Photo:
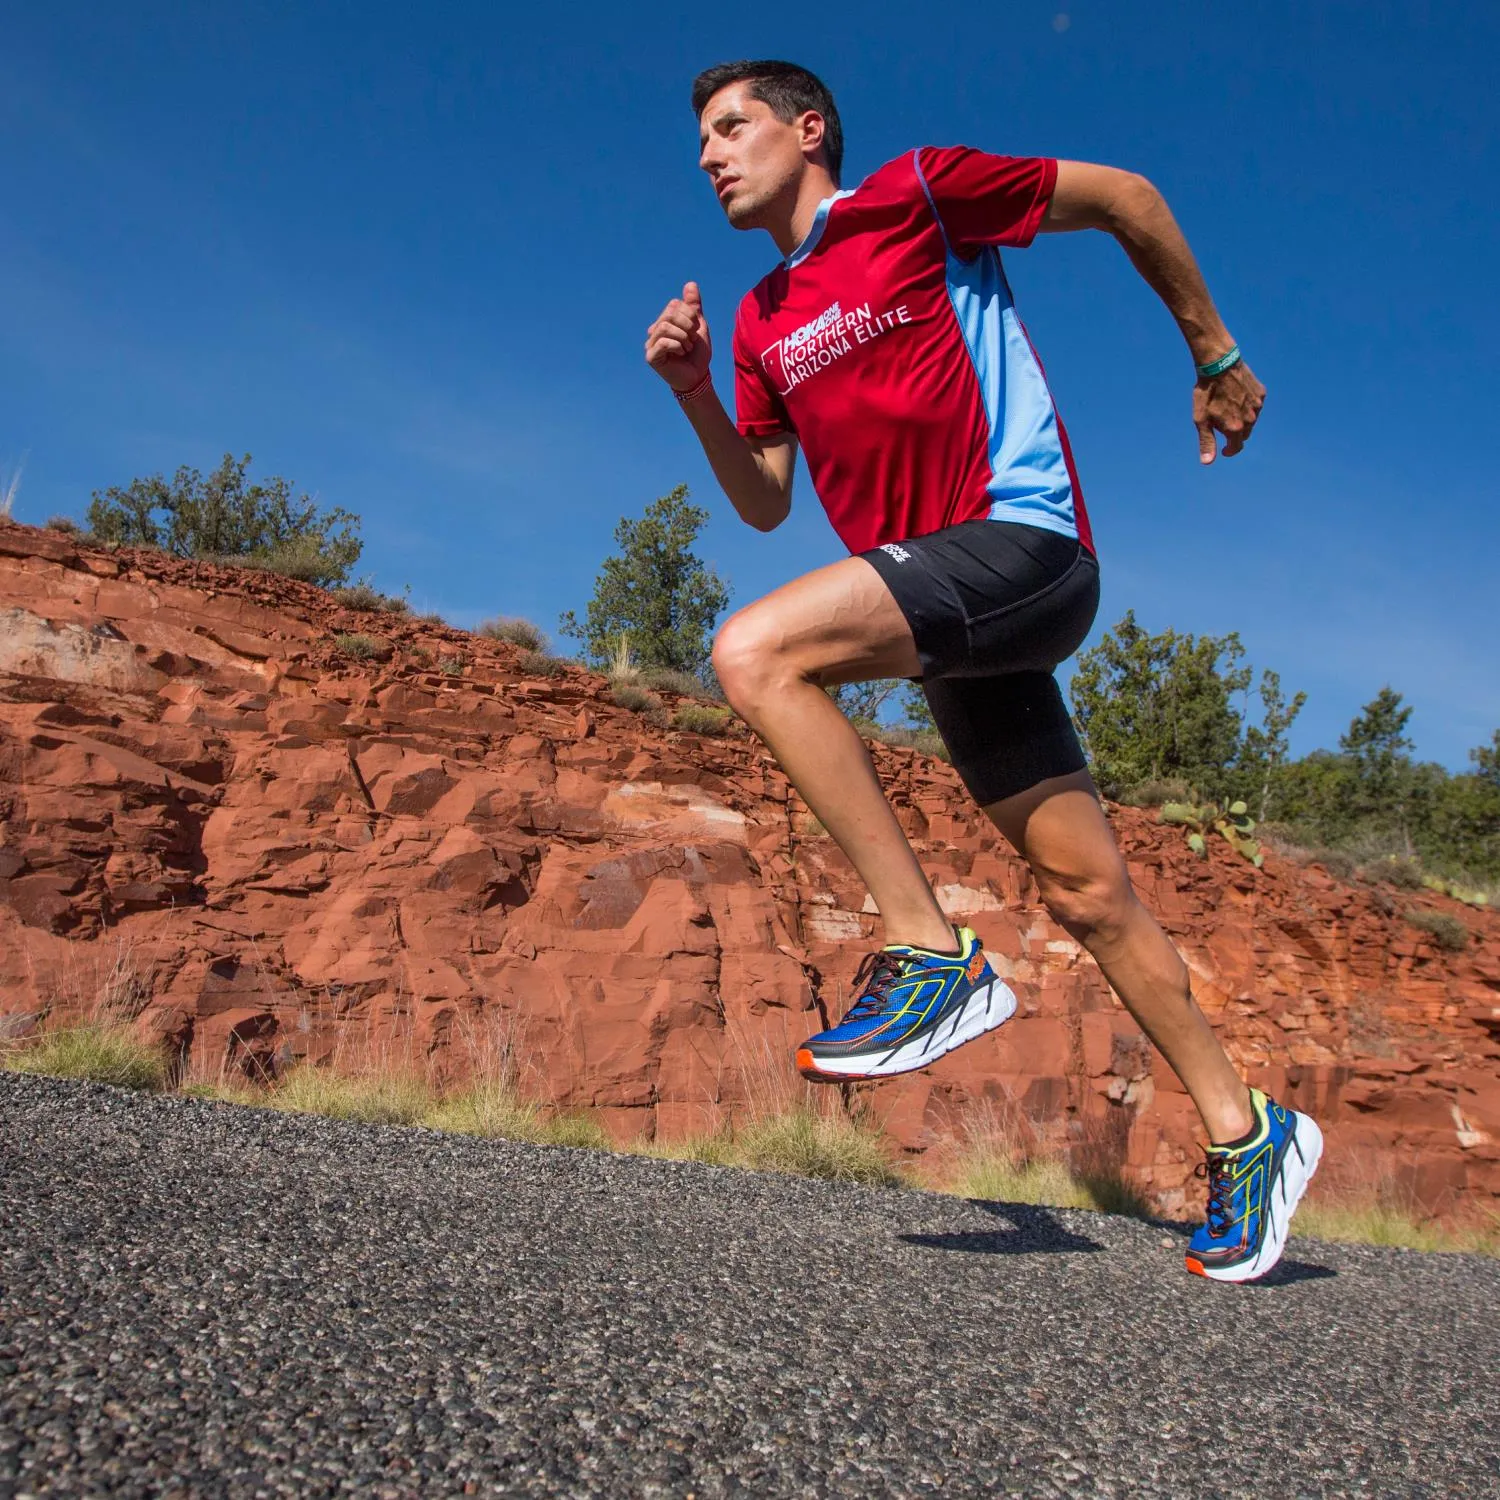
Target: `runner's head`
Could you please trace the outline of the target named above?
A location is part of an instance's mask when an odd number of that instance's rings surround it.
[[[820,168],[838,186],[843,152],[842,128],[833,97],[821,80],[807,70],[787,62],[766,60],[725,63],[705,70],[693,81],[692,104],[700,126],[700,164],[709,174],[732,226],[744,229],[764,227],[775,205],[794,202],[807,172]]]

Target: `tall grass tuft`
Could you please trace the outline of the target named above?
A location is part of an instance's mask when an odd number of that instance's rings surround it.
[[[1137,1217],[1150,1217],[1150,1204],[1118,1172],[1106,1165],[1107,1153],[1097,1148],[1098,1142],[1086,1142],[1081,1154],[1096,1164],[1084,1170],[1075,1169],[1061,1152],[1044,1149],[1035,1126],[1024,1120],[1014,1103],[982,1105],[971,1113],[961,1128],[958,1148],[943,1179],[943,1189],[959,1196],[1062,1208],[1078,1208]]]
[[[150,989],[136,966],[130,947],[122,943],[111,952],[91,954],[81,973],[70,969],[60,982],[56,1000],[68,1018],[29,1037],[0,1047],[0,1063],[11,1071],[91,1081],[146,1091],[163,1090],[169,1081],[169,1062],[161,1046],[140,1036],[135,1023],[150,1001]]]
[[[891,1164],[884,1141],[877,1131],[839,1111],[822,1111],[805,1104],[777,1114],[755,1119],[738,1131],[732,1145],[732,1160],[748,1167],[837,1181],[882,1186],[900,1185],[903,1180]]]
[[[84,1080],[144,1091],[158,1091],[166,1086],[168,1075],[167,1060],[160,1048],[141,1040],[130,1026],[114,1022],[95,1020],[44,1031],[36,1038],[6,1050],[4,1064],[14,1072]]]
[[[399,1069],[352,1076],[338,1074],[329,1069],[305,1063],[292,1070],[266,1096],[265,1103],[271,1107],[288,1111],[375,1124],[411,1124],[420,1123],[433,1106],[433,1093],[427,1080],[414,1070]]]
[[[1365,1199],[1331,1196],[1312,1196],[1301,1205],[1292,1224],[1294,1233],[1317,1239],[1436,1252],[1475,1253],[1500,1258],[1500,1216],[1493,1213],[1464,1222],[1447,1223],[1424,1219],[1410,1210],[1377,1197]]]

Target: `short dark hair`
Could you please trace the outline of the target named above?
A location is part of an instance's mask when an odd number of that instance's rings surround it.
[[[711,97],[724,87],[741,82],[750,83],[751,96],[767,104],[779,120],[790,124],[801,112],[816,111],[825,121],[823,148],[829,171],[837,184],[840,177],[844,146],[841,122],[832,93],[815,74],[795,64],[774,60],[741,61],[718,64],[701,72],[692,83],[692,102],[695,118],[700,118]]]

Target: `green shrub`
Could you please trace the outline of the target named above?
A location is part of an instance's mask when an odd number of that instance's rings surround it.
[[[447,627],[447,622],[441,614],[436,612],[427,612],[412,616],[414,623],[430,626]]]
[[[1470,938],[1469,929],[1451,914],[1410,909],[1405,915],[1406,921],[1411,925],[1429,934],[1437,947],[1444,952],[1459,952],[1465,950]]]
[[[429,648],[419,644],[408,647],[408,655],[415,664],[422,668],[429,668],[433,663],[433,654]]]
[[[707,736],[717,736],[726,733],[732,720],[732,714],[726,709],[721,709],[698,703],[682,703],[671,717],[671,724],[678,729]]]
[[[238,460],[226,453],[220,466],[205,479],[198,470],[183,466],[169,482],[160,474],[94,494],[87,516],[88,526],[100,543],[159,548],[181,557],[235,560],[265,570],[324,586],[344,582],[362,550],[358,518],[340,507],[322,512],[308,495],[296,495],[290,482],[278,476],[255,484],[247,481],[250,454]]]
[[[531,653],[545,652],[547,640],[545,633],[533,623],[522,618],[498,617],[482,622],[477,628],[476,633],[486,638],[513,644]]]
[[[334,637],[335,644],[343,654],[357,660],[371,660],[390,655],[390,647],[388,643],[368,635],[356,633],[354,634],[339,634]]]
[[[447,656],[439,658],[438,669],[442,675],[455,678],[462,676],[467,666],[467,659],[460,656]]]

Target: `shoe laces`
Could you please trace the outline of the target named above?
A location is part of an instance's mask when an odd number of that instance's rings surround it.
[[[907,960],[903,955],[884,949],[867,954],[854,978],[854,986],[860,993],[844,1018],[845,1022],[864,1018],[882,1013],[888,1006],[891,986],[902,978]]]
[[[1211,1234],[1216,1238],[1224,1237],[1237,1221],[1234,1204],[1238,1181],[1235,1158],[1231,1153],[1205,1152],[1206,1160],[1197,1167],[1196,1176],[1208,1179],[1208,1192],[1206,1216]]]

